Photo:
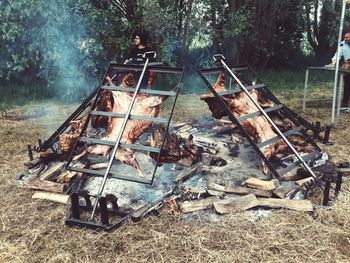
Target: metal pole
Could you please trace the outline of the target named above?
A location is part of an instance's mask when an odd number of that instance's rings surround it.
[[[311,169],[305,162],[301,157],[299,154],[275,124],[268,115],[263,109],[254,99],[250,94],[249,92],[241,82],[231,70],[224,61],[223,59],[219,59],[224,67],[237,82],[242,89],[253,103],[259,110],[273,127],[278,134],[289,147],[293,152],[304,167],[315,179],[317,177],[316,176]]]
[[[338,101],[336,109],[336,120],[338,120],[340,113],[341,104],[342,94],[344,82],[344,73],[342,72],[340,72],[340,75],[339,84],[337,88],[338,88],[338,93],[337,91],[338,95],[337,94],[338,98]]]
[[[117,151],[123,134],[128,120],[133,106],[136,100],[138,92],[140,88],[142,79],[143,79],[147,67],[149,62],[149,58],[147,57],[141,74],[134,92],[133,96],[126,114],[122,124],[121,129],[119,133],[117,138],[116,143],[112,151],[110,159],[104,175],[103,180],[97,193],[95,202],[90,219],[91,220],[93,220],[95,213],[97,208],[98,202],[101,196],[108,178],[108,175],[112,166],[114,159],[114,157]]]
[[[308,85],[309,69],[306,69],[305,78],[304,90],[303,103],[303,109],[302,107],[303,111],[304,111],[306,107],[307,91]]]
[[[162,152],[163,147],[166,140],[167,135],[169,131],[170,123],[172,118],[176,103],[180,90],[183,86],[182,81],[183,81],[184,73],[184,69],[181,74],[179,82],[177,86],[177,90],[176,93],[172,107],[167,124],[166,125],[166,130],[163,137],[159,153],[156,160],[156,164],[154,170],[152,174],[151,185],[153,185],[154,180],[156,171],[157,171],[158,166]]]
[[[337,52],[336,61],[335,73],[334,82],[333,98],[332,111],[332,118],[331,120],[333,124],[335,122],[336,106],[337,103],[336,100],[338,84],[338,77],[339,67],[340,53],[340,49],[339,49],[342,37],[343,25],[344,21],[346,4],[346,0],[343,0],[342,7],[342,8],[339,31],[338,40]],[[339,104],[338,107],[340,106]]]

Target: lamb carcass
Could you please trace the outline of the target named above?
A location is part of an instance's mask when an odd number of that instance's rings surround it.
[[[152,117],[159,117],[160,109],[159,105],[168,97],[166,96],[151,96],[143,93],[139,93],[133,106],[131,113],[133,115]],[[133,144],[139,137],[142,134],[151,126],[152,122],[143,120],[128,120],[127,124],[123,133],[121,141],[122,143]],[[133,93],[124,91],[111,91],[113,98],[113,107],[112,112],[125,114],[132,100]],[[119,160],[135,168],[138,176],[143,177],[142,171],[141,171],[133,150],[126,148],[122,148],[117,150],[115,157],[116,160]],[[100,140],[116,141],[121,130],[121,126],[123,122],[123,118],[110,118],[109,120],[107,134]],[[92,153],[106,156],[110,150],[112,146],[104,145],[92,145],[80,154],[74,157],[74,161],[88,154]],[[115,86],[109,78],[106,78],[111,86]]]
[[[259,143],[270,139],[278,135],[273,131],[271,126],[264,116],[255,116],[241,122],[241,124],[246,131],[250,134],[256,143]],[[235,94],[225,95],[223,98],[226,103],[229,107],[236,118],[258,111],[258,109],[243,91]],[[260,149],[267,159],[270,159],[279,153],[285,153],[287,149],[287,146],[283,140],[279,140]],[[201,96],[201,99],[207,102],[215,118],[221,118],[227,114],[213,95],[211,93]],[[248,92],[260,106],[264,108],[269,108],[274,106],[273,103],[263,99],[259,91],[254,89]],[[221,72],[217,80],[213,85],[214,88],[217,92],[226,91],[227,89],[224,83],[225,78],[223,72]],[[307,151],[312,150],[308,148]]]

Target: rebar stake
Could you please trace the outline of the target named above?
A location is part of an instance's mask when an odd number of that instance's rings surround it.
[[[31,144],[30,144],[28,146],[27,144],[28,151],[28,155],[31,162],[33,159],[33,153]]]
[[[323,139],[322,143],[325,144],[329,144],[329,139],[331,127],[327,125],[325,128],[324,138]]]
[[[338,170],[337,179],[335,190],[335,196],[338,196],[339,192],[340,192],[341,188],[343,173],[339,171]]]
[[[326,182],[324,191],[323,206],[328,206],[330,200],[329,195],[330,191],[331,181],[329,177],[327,177],[325,178]]]

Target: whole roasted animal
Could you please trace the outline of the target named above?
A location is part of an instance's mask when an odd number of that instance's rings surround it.
[[[271,126],[264,116],[259,115],[240,122],[243,127],[250,135],[256,143],[260,143],[277,136],[277,135],[273,130]],[[236,118],[258,111],[258,109],[244,92],[241,92],[233,94],[225,95],[223,98],[225,102],[229,107],[231,111]],[[285,153],[287,149],[287,146],[283,140],[279,140],[275,142],[265,146],[261,150],[264,155],[268,160],[280,153]],[[210,109],[213,113],[213,117],[220,118],[228,114],[226,113],[212,93],[203,95],[200,99],[206,101]],[[249,92],[254,100],[263,108],[269,108],[274,106],[273,103],[263,98],[259,90],[253,89]],[[218,92],[226,91],[227,89],[225,85],[225,76],[223,72],[221,72],[217,80],[213,85],[214,89]],[[306,146],[305,151],[309,152],[314,149]]]
[[[134,115],[150,117],[159,117],[160,109],[159,105],[168,97],[166,96],[152,96],[143,93],[139,93],[136,98],[136,100],[132,109],[131,114]],[[152,122],[143,120],[128,120],[121,139],[121,143],[134,144],[141,134],[142,134],[151,126]],[[113,98],[113,105],[112,112],[125,114],[132,100],[133,94],[132,92],[122,91],[111,91]],[[143,174],[137,161],[133,150],[128,148],[121,148],[117,150],[114,158],[135,168],[138,176],[143,177]],[[119,134],[120,133],[123,120],[122,118],[116,118],[110,117],[108,124],[108,129],[106,135],[100,140],[116,141]],[[107,145],[92,145],[78,155],[74,157],[74,161],[90,153],[106,156],[111,149],[111,146]],[[115,87],[114,83],[107,76],[107,80],[110,86]]]

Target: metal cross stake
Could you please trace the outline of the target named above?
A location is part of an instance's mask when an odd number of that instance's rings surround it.
[[[111,153],[111,157],[110,159],[104,175],[103,180],[98,191],[90,219],[92,221],[94,218],[99,201],[101,197],[107,181],[109,173],[113,163],[114,159],[114,157],[119,147],[121,140],[123,134],[132,109],[137,97],[141,84],[143,78],[150,59],[156,57],[156,52],[152,51],[148,52],[145,52],[142,56],[142,58],[146,60],[145,61],[143,68],[134,93],[126,114],[126,115],[121,126],[121,129],[119,133],[114,147]]]

